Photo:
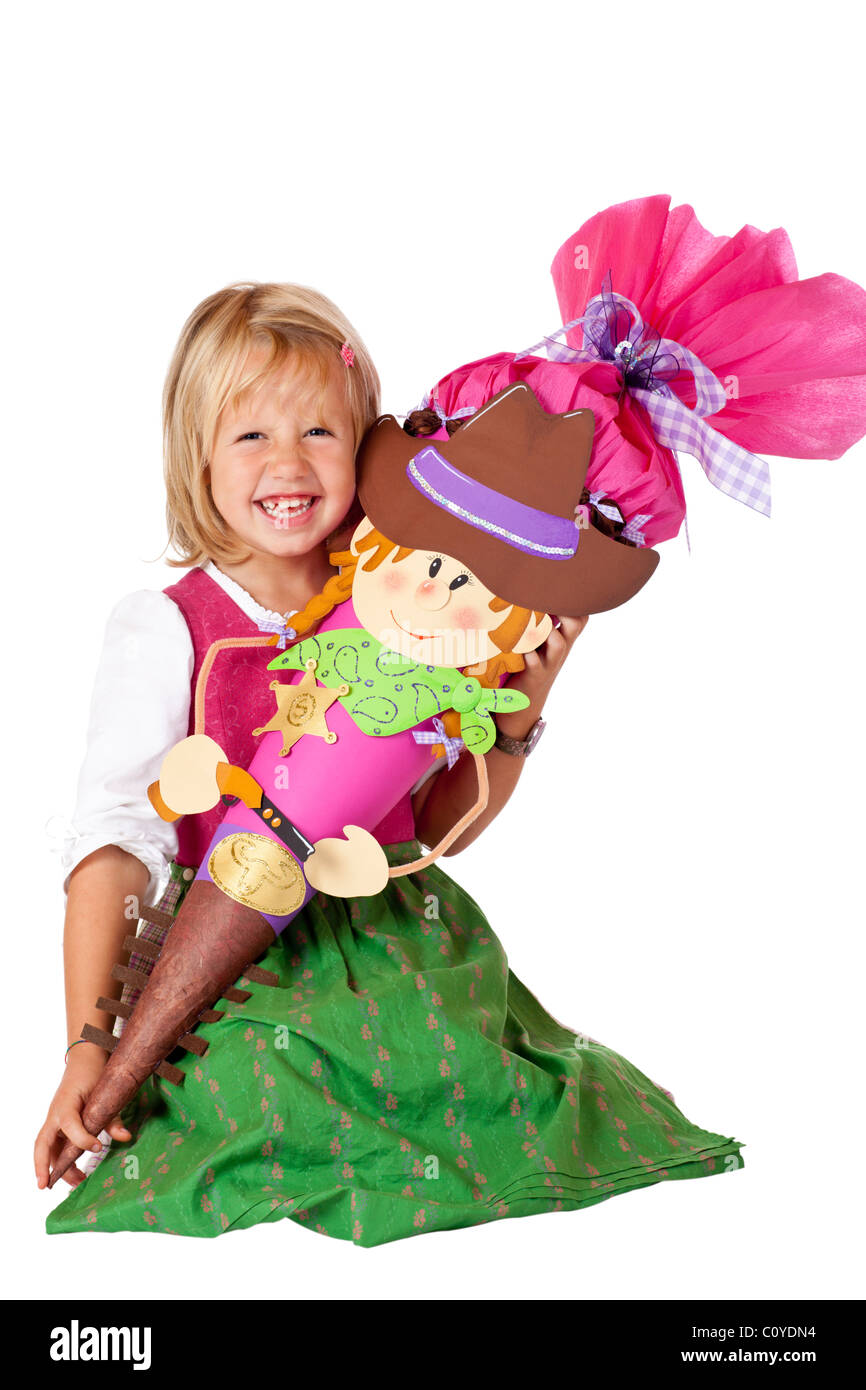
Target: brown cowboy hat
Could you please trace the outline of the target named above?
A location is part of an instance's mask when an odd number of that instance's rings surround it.
[[[556,414],[546,412],[526,383],[514,383],[494,396],[445,441],[410,437],[390,414],[379,418],[364,436],[358,459],[358,494],[367,516],[388,539],[413,549],[437,549],[463,563],[498,597],[527,608],[563,616],[579,616],[611,609],[633,597],[654,572],[659,556],[653,549],[635,548],[608,538],[591,526],[578,526],[576,516],[591,452],[595,418],[589,409]]]

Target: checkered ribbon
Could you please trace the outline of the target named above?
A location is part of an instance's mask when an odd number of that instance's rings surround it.
[[[696,456],[710,482],[724,493],[769,517],[770,511],[770,477],[767,462],[738,445],[705,423],[704,417],[723,409],[727,398],[721,382],[696,355],[677,341],[663,338],[643,321],[637,307],[627,298],[611,290],[609,271],[601,293],[588,302],[586,313],[518,355],[518,359],[544,350],[552,361],[609,361],[621,370],[624,388],[647,411],[656,440],[666,447]],[[667,382],[685,371],[693,376],[697,400],[693,409],[685,405]],[[581,325],[584,341],[580,349],[573,348],[564,340],[569,331]]]
[[[284,650],[289,640],[294,640],[297,636],[296,630],[285,621],[277,621],[270,619],[263,619],[257,622],[258,631],[278,634],[277,649]]]
[[[446,733],[443,721],[434,715],[433,722],[435,732],[424,730],[413,730],[413,737],[418,744],[429,744],[442,743],[445,751],[449,770],[456,762],[464,745],[464,739],[449,737]]]

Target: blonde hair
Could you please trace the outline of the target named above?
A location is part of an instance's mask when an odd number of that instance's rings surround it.
[[[354,328],[333,302],[313,289],[288,283],[235,283],[201,301],[184,325],[167,374],[163,398],[164,467],[167,498],[168,541],[180,557],[166,561],[173,566],[191,566],[209,560],[233,564],[247,557],[214,505],[204,474],[222,411],[292,357],[317,378],[323,391],[331,373],[338,365],[345,377],[347,402],[354,424],[354,450],[380,411],[380,382],[370,355]],[[269,348],[265,363],[255,371],[242,370],[251,348]],[[352,352],[351,366],[340,354],[345,344]]]

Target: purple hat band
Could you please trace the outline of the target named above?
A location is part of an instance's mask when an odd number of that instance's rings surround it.
[[[446,460],[433,446],[428,446],[408,461],[407,472],[413,485],[434,504],[470,525],[509,544],[525,553],[549,559],[570,559],[576,554],[580,536],[578,524],[573,520],[549,513],[514,500],[463,473]]]

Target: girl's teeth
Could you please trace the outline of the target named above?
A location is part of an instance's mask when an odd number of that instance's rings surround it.
[[[294,502],[287,499],[281,499],[275,502],[268,500],[264,500],[261,505],[265,511],[272,515],[289,512],[298,512],[309,509],[313,501],[311,497],[301,502]]]

